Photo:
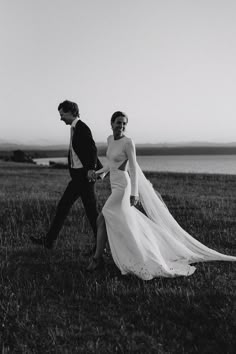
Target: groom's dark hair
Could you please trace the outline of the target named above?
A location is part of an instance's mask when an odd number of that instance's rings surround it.
[[[71,101],[67,100],[66,100],[61,103],[60,103],[58,107],[58,111],[62,109],[65,113],[70,112],[71,112],[74,117],[78,117],[80,116],[79,111],[78,105],[75,103]]]

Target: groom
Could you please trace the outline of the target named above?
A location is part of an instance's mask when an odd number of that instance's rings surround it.
[[[80,197],[83,203],[87,217],[90,223],[96,240],[97,229],[96,220],[98,215],[96,194],[95,189],[95,180],[94,178],[95,170],[100,169],[102,166],[97,156],[97,149],[90,130],[88,126],[83,122],[80,119],[79,109],[76,103],[67,100],[59,104],[58,109],[61,119],[66,125],[70,125],[71,133],[70,144],[68,154],[68,165],[71,179],[61,199],[58,204],[55,217],[47,234],[40,238],[30,237],[32,243],[43,246],[49,249],[53,248],[54,243],[61,229],[65,219],[68,214],[70,209],[75,201]]]

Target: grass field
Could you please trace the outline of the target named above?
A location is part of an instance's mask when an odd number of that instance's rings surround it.
[[[47,168],[34,165],[0,162],[0,240],[1,244],[0,257],[0,340],[2,353],[158,353],[235,353],[236,341],[236,310],[235,306],[236,268],[235,263],[217,262],[197,264],[197,270],[191,277],[171,279],[159,278],[146,282],[132,276],[121,276],[110,257],[106,256],[106,267],[104,272],[88,275],[85,270],[90,259],[83,256],[81,251],[89,247],[92,240],[92,233],[87,221],[80,200],[74,205],[64,225],[55,249],[51,251],[45,251],[30,244],[29,235],[41,236],[45,234],[53,217],[57,203],[69,179],[67,171]],[[146,174],[160,193],[170,210],[182,227],[206,245],[224,253],[236,255],[236,176],[153,173]],[[96,183],[100,210],[110,192],[108,180]]]

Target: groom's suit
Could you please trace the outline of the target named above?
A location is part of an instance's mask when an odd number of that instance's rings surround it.
[[[71,142],[68,154],[68,165],[71,179],[57,207],[56,214],[48,233],[47,234],[46,238],[49,243],[55,240],[71,207],[76,200],[81,197],[85,210],[87,216],[92,227],[95,238],[97,231],[96,221],[98,214],[95,187],[95,182],[89,182],[87,175],[88,170],[96,170],[101,168],[102,166],[97,156],[97,149],[90,130],[86,124],[79,119],[74,128],[73,129]],[[71,144],[73,148],[73,152],[77,155],[82,165],[81,168],[72,168],[73,164],[71,160]]]
[[[72,146],[75,152],[79,158],[83,166],[84,171],[87,173],[88,170],[99,170],[102,166],[97,156],[97,149],[94,141],[92,135],[91,131],[87,125],[79,119],[74,129],[72,141]],[[69,148],[68,155],[68,164],[71,177],[73,178],[75,169],[71,168],[70,150]]]

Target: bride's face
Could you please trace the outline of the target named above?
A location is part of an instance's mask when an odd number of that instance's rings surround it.
[[[127,118],[122,116],[119,117],[118,116],[112,124],[111,124],[113,132],[114,137],[117,139],[118,139],[124,136],[125,129],[127,124]]]

